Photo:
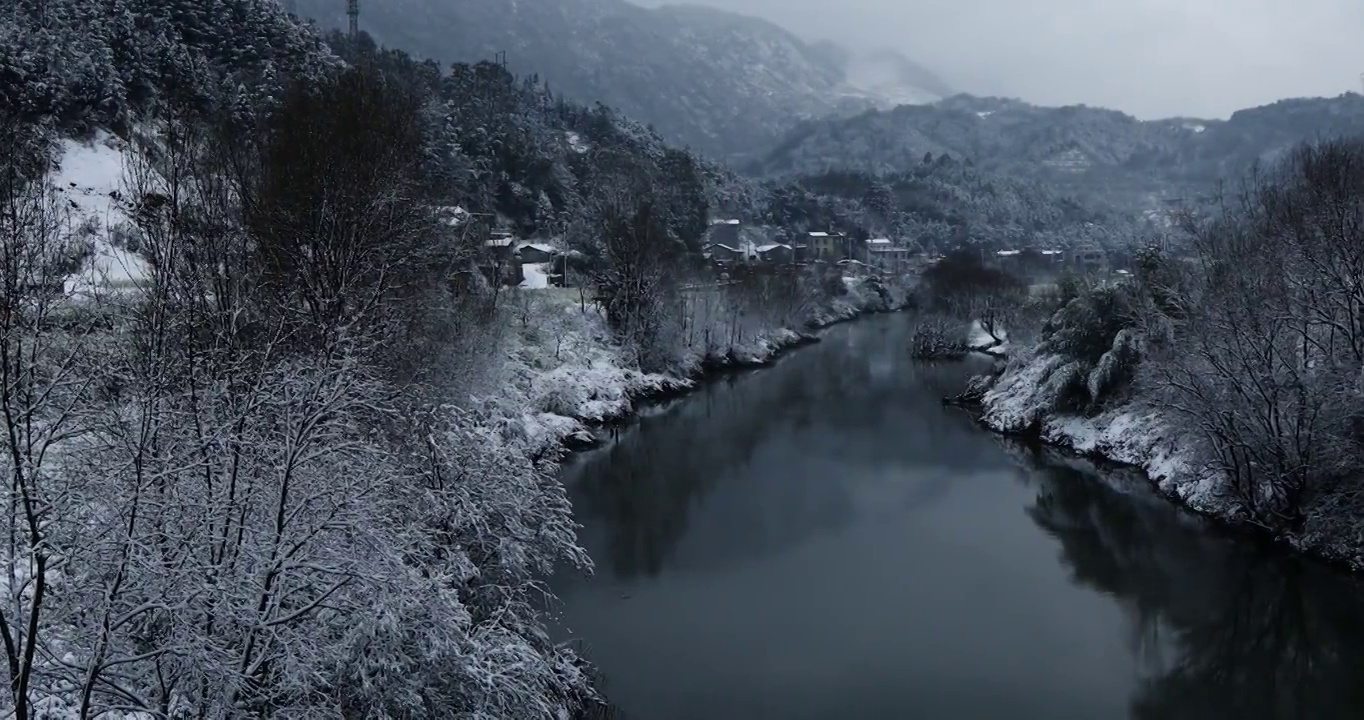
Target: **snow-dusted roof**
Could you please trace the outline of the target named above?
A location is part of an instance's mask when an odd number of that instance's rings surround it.
[[[1016,256],[1021,254],[1021,250],[1001,250],[996,253],[999,256],[1005,257]]]
[[[775,243],[771,244],[767,244],[756,247],[755,250],[760,253],[764,253],[781,248],[790,249],[792,248],[788,245],[779,243]]]
[[[1050,256],[1062,254],[1063,251],[1059,250],[1042,250],[1041,254],[1046,256]]]
[[[732,252],[740,252],[740,250],[736,248],[724,244],[718,243],[712,243],[707,246],[709,247],[718,248]]]
[[[711,222],[711,225],[740,225],[741,221],[738,219],[716,219]]]
[[[867,244],[872,245],[889,245],[893,242],[887,238],[875,238],[867,240]]]
[[[518,251],[529,248],[549,254],[558,254],[559,250],[553,246],[543,243],[523,243],[517,246]]]
[[[491,247],[509,247],[517,240],[513,237],[506,237],[504,238],[493,238],[486,241],[484,246]]]
[[[829,233],[821,231],[813,231],[808,234],[812,237],[830,237]]]

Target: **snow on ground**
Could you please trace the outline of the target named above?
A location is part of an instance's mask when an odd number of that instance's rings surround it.
[[[530,289],[544,289],[549,287],[548,264],[540,263],[542,264],[527,264],[522,266],[524,279],[520,286],[521,288]]]
[[[742,342],[728,347],[685,353],[672,373],[644,373],[630,368],[635,364],[607,325],[604,315],[596,305],[582,302],[577,290],[551,287],[522,294],[516,301],[528,303],[505,336],[498,353],[507,360],[498,367],[498,376],[487,386],[497,388],[495,394],[475,399],[495,424],[529,444],[533,451],[549,451],[567,442],[590,440],[590,426],[635,414],[639,400],[683,392],[696,386],[706,369],[727,366],[755,366],[768,363],[784,351],[808,340],[809,335],[793,328],[775,328],[747,334]],[[866,312],[891,309],[861,286],[851,286],[849,292],[813,313],[808,324],[814,329],[855,317]]]
[[[988,354],[1002,357],[1007,355],[1009,347],[1008,335],[1005,329],[997,329],[999,341],[985,329],[979,320],[974,320],[969,327],[967,344],[970,349]]]
[[[65,200],[72,213],[73,225],[84,232],[92,247],[93,257],[82,271],[67,281],[68,292],[85,290],[100,285],[114,289],[130,287],[146,275],[147,267],[144,260],[120,245],[115,238],[117,229],[128,222],[128,217],[124,184],[126,143],[104,131],[98,131],[92,141],[85,142],[68,139],[61,142],[57,165],[50,177],[54,189]]]
[[[1205,515],[1233,523],[1242,519],[1236,504],[1226,495],[1227,478],[1200,460],[1196,434],[1177,428],[1170,416],[1157,408],[1134,402],[1111,408],[1093,417],[1052,411],[1057,388],[1049,386],[1052,378],[1061,376],[1067,361],[1054,355],[1014,359],[983,395],[981,421],[993,430],[1013,434],[1037,434],[1042,441],[1060,448],[1140,468],[1162,495]],[[1330,507],[1307,507],[1307,521],[1301,532],[1281,536],[1287,543],[1301,551],[1346,562],[1357,569],[1364,569],[1364,537],[1350,520],[1333,514]]]
[[[581,137],[578,133],[570,131],[566,131],[566,138],[571,149],[578,154],[582,154],[587,153],[590,149],[590,145],[585,141]]]
[[[519,436],[535,451],[548,451],[571,439],[589,439],[588,426],[625,416],[633,411],[636,398],[690,388],[695,381],[664,375],[642,373],[628,368],[631,364],[596,305],[580,303],[576,291],[551,288],[529,294],[527,321],[515,323],[515,331],[506,333],[498,353],[506,358],[492,384],[496,394],[476,399],[510,435]]]
[[[1039,432],[1043,441],[1083,454],[1100,456],[1113,461],[1142,468],[1162,493],[1178,499],[1197,511],[1228,517],[1232,507],[1219,495],[1220,478],[1207,474],[1194,459],[1194,450],[1187,437],[1175,432],[1158,410],[1128,405],[1113,409],[1093,417],[1055,413],[1051,409],[1055,391],[1048,382],[1067,362],[1064,358],[1050,355],[1016,360],[1010,364],[983,398],[982,422],[996,431],[1011,433]]]

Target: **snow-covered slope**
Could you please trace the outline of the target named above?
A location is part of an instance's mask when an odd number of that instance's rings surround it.
[[[918,105],[936,102],[951,94],[950,90],[940,81],[904,57],[892,51],[882,50],[865,53],[849,53],[843,64],[844,78],[842,91],[846,96],[866,99],[879,109],[887,109],[902,105]]]
[[[70,213],[71,224],[87,244],[92,256],[79,273],[68,280],[67,291],[83,292],[98,288],[113,290],[130,288],[146,274],[146,262],[128,248],[123,238],[128,236],[129,219],[125,181],[128,148],[126,142],[100,129],[91,140],[81,141],[66,139],[59,143],[55,167],[49,176],[52,187],[62,197]]]

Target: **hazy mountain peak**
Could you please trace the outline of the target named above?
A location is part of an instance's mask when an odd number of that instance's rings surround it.
[[[444,62],[486,60],[505,50],[510,69],[519,74],[538,74],[556,92],[583,102],[601,101],[657,129],[664,136],[716,155],[737,158],[769,146],[799,121],[909,102],[930,102],[944,95],[945,87],[934,75],[891,50],[866,53],[807,42],[772,22],[700,5],[674,4],[649,9],[620,0],[387,0],[365,5],[360,25],[381,43]],[[330,0],[299,0],[300,12],[332,27],[345,25],[344,4]]]

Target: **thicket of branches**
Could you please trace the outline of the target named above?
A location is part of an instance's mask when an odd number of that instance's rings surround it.
[[[8,580],[0,588],[0,625],[15,717],[64,712],[83,717],[140,711],[157,717],[352,716],[554,717],[591,693],[575,658],[546,639],[540,619],[541,579],[559,562],[584,564],[562,486],[516,446],[443,398],[451,397],[449,356],[469,357],[479,318],[461,315],[449,271],[468,257],[467,238],[434,220],[418,188],[422,145],[400,91],[372,72],[349,71],[330,83],[296,86],[261,127],[230,127],[189,110],[159,117],[154,142],[129,169],[129,191],[144,202],[137,229],[152,272],[132,295],[73,299],[60,292],[75,233],[50,189],[5,163],[0,172],[0,407],[7,428],[4,552]]]
[[[1278,166],[1253,173],[1215,221],[1186,223],[1193,254],[1176,258],[1152,248],[1138,252],[1133,279],[1119,284],[1062,287],[1058,311],[1045,323],[1036,351],[1051,359],[1042,380],[1053,410],[1093,413],[1127,402],[1152,404],[1189,429],[1210,469],[1225,480],[1224,493],[1244,519],[1273,529],[1354,538],[1364,514],[1359,473],[1364,467],[1364,236],[1364,140],[1339,140],[1300,147]]]
[[[1214,465],[1228,477],[1233,494],[1253,518],[1271,526],[1301,529],[1308,511],[1328,503],[1331,514],[1360,518],[1357,472],[1364,466],[1359,418],[1364,417],[1361,375],[1364,370],[1364,141],[1350,140],[1301,147],[1277,168],[1252,176],[1220,221],[1193,230],[1199,262],[1188,291],[1189,314],[1176,331],[1178,354],[1165,375],[1178,411],[1193,421],[1206,440]]]

